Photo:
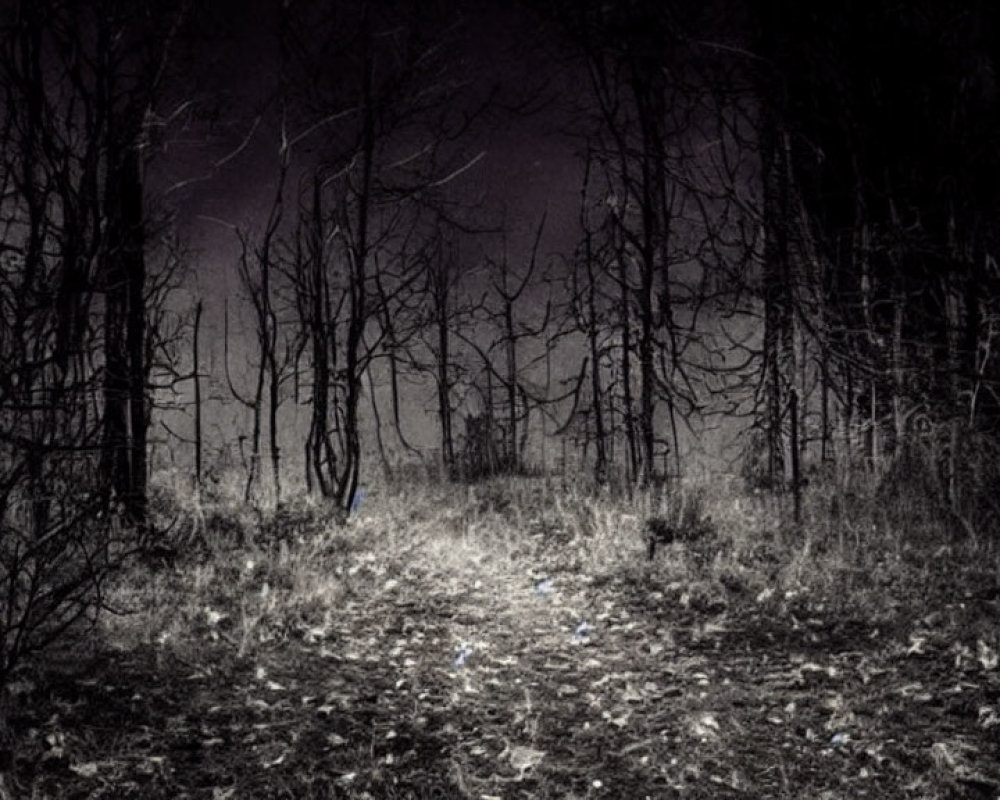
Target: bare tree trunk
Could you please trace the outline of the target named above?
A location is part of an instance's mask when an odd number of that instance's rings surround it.
[[[338,482],[337,493],[338,504],[343,511],[349,511],[357,489],[361,456],[358,411],[360,396],[360,359],[364,330],[368,316],[367,261],[369,257],[369,217],[372,202],[374,153],[376,136],[373,81],[374,63],[372,51],[373,34],[369,7],[365,5],[361,25],[362,47],[362,81],[360,102],[362,114],[360,184],[355,194],[358,211],[357,223],[350,252],[349,316],[345,346],[344,454],[345,459],[344,470]]]
[[[869,440],[868,456],[872,467],[877,468],[880,462],[881,450],[881,446],[879,432],[879,424],[877,412],[878,404],[878,390],[876,381],[873,377],[870,381],[869,424],[868,432]]]
[[[308,334],[312,345],[312,395],[310,428],[307,439],[307,482],[311,488],[314,479],[322,496],[331,497],[334,491],[329,475],[337,473],[333,444],[329,437],[331,371],[330,338],[333,323],[331,319],[328,299],[329,291],[326,272],[321,184],[321,175],[318,171],[313,180],[312,204],[310,226],[308,271],[300,280],[308,294],[307,305]]]
[[[147,445],[150,405],[147,387],[150,364],[146,356],[146,272],[141,163],[141,155],[137,141],[126,153],[122,173],[123,231],[126,237],[123,255],[125,259],[125,279],[127,283],[126,350],[128,376],[128,394],[130,433],[129,446],[130,473],[126,507],[130,519],[141,530],[145,530],[147,519]]]
[[[801,523],[802,499],[802,486],[800,468],[799,450],[800,446],[798,417],[799,411],[798,395],[796,389],[791,389],[789,400],[789,410],[791,422],[790,436],[791,440],[791,464],[794,510],[794,522]]]
[[[820,371],[821,369],[820,401],[821,405],[820,460],[824,464],[833,459],[830,413],[830,405],[831,383],[828,357],[824,347],[821,356]]]
[[[587,283],[585,291],[585,317],[584,323],[591,363],[591,411],[594,421],[595,457],[594,474],[597,482],[602,483],[608,479],[608,447],[604,408],[604,389],[602,385],[597,294],[598,290],[593,243],[593,235],[588,219],[588,195],[593,154],[588,144],[584,165],[584,174],[582,182],[579,219],[584,238],[584,264]],[[547,365],[550,357],[547,353]]]
[[[820,287],[819,320],[818,324],[819,340],[820,402],[820,460],[823,465],[834,459],[832,426],[830,402],[832,390],[831,359],[831,325],[828,306],[834,294],[834,290],[832,272],[838,266],[821,265]]]
[[[638,345],[639,354],[640,390],[639,424],[641,451],[639,480],[645,485],[653,478],[655,450],[654,407],[655,377],[653,326],[653,272],[650,264],[640,264],[641,279],[639,295],[639,317],[640,333]]]
[[[780,131],[772,112],[765,112],[762,139],[764,170],[764,215],[765,237],[763,292],[765,325],[763,355],[765,377],[766,427],[768,450],[768,481],[773,488],[783,486],[785,479],[785,445],[783,431],[785,385],[794,382],[792,278],[788,237],[790,218],[788,159],[786,136]]]
[[[372,370],[370,368],[366,371],[369,390],[369,398],[374,424],[377,447],[384,474],[390,480],[393,474],[393,469],[388,456],[382,433],[382,426],[381,415],[379,410],[374,376]]]
[[[905,447],[905,422],[904,411],[905,371],[903,347],[903,333],[905,314],[906,295],[904,281],[904,277],[901,273],[902,267],[898,263],[893,265],[891,297],[893,315],[891,335],[890,354],[891,385],[892,389],[891,403],[893,422],[893,435],[892,454],[898,458],[903,455]]]
[[[119,154],[109,155],[111,161],[105,191],[109,233],[109,244],[104,254],[103,271],[104,311],[104,365],[103,388],[104,412],[101,470],[107,490],[113,493],[115,502],[127,504],[130,493],[129,437],[128,432],[130,385],[127,343],[127,328],[129,296],[128,263],[129,232],[127,228],[126,193],[127,186]]]
[[[517,424],[517,386],[518,376],[517,353],[513,316],[513,303],[505,299],[503,320],[504,326],[506,365],[506,378],[505,385],[508,409],[507,428],[508,441],[506,446],[505,463],[507,469],[516,472],[520,461],[518,449]],[[504,288],[506,292],[506,270],[504,276]]]
[[[640,335],[638,343],[640,378],[640,398],[639,421],[641,452],[641,483],[648,486],[655,473],[655,407],[656,377],[654,355],[654,330],[656,326],[656,291],[657,259],[666,262],[666,243],[662,235],[659,213],[664,190],[663,157],[664,142],[661,128],[663,121],[661,70],[654,70],[648,74],[632,62],[631,87],[635,102],[641,136],[640,191],[641,234],[639,238],[638,266],[640,274],[638,301]]]
[[[263,437],[265,391],[267,396],[268,442],[275,502],[280,501],[281,494],[280,473],[280,457],[277,416],[280,403],[279,391],[281,375],[277,352],[278,342],[278,325],[274,307],[273,266],[275,241],[283,215],[283,201],[284,187],[289,165],[289,148],[282,118],[282,135],[279,147],[279,171],[274,197],[259,247],[252,255],[245,239],[239,265],[240,278],[250,297],[254,312],[258,358],[253,395],[248,404],[253,414],[250,465],[244,490],[244,501],[250,502],[255,487],[261,481],[261,441]]]
[[[199,345],[201,320],[203,309],[203,304],[200,299],[196,302],[193,332],[192,346],[194,409],[194,447],[195,473],[194,478],[195,486],[200,489],[202,485],[202,475],[203,467],[202,462],[203,450],[202,413],[202,401],[200,363],[200,349]]]
[[[595,473],[598,482],[606,481],[608,465],[607,444],[603,406],[604,400],[604,392],[600,372],[601,367],[596,299],[596,279],[592,259],[590,234],[586,233],[586,256],[588,285],[587,290],[587,310],[589,325],[587,335],[591,361],[591,381],[592,409],[595,427],[595,446],[596,450]]]
[[[251,445],[248,470],[244,490],[244,502],[250,502],[254,488],[259,480],[260,464],[260,447],[262,432],[263,399],[267,369],[265,353],[269,339],[267,333],[268,317],[264,300],[265,293],[270,292],[269,279],[269,270],[262,265],[259,287],[255,290],[249,276],[250,265],[247,260],[250,256],[244,243],[244,248],[242,265],[247,276],[245,284],[252,295],[252,301],[256,312],[258,359],[254,388],[250,405],[252,416],[252,426],[250,440]],[[260,293],[253,297],[254,290]]]
[[[437,364],[437,386],[442,458],[447,473],[451,474],[455,464],[454,441],[452,424],[450,361],[450,324],[448,298],[448,276],[440,276],[435,298],[437,317],[436,322],[438,343]]]
[[[947,350],[947,387],[952,412],[948,418],[949,438],[949,450],[946,481],[948,503],[953,511],[960,514],[961,490],[959,471],[959,452],[961,438],[960,415],[957,411],[961,408],[960,387],[960,373],[962,368],[959,349],[960,335],[959,297],[950,278],[943,278],[945,299]]]
[[[620,307],[622,340],[621,347],[623,413],[627,450],[626,478],[630,484],[635,481],[639,473],[639,452],[635,427],[634,406],[632,391],[631,351],[632,349],[630,297],[627,266],[625,260],[621,257],[621,303]]]
[[[279,394],[280,377],[276,354],[277,346],[277,322],[273,311],[271,311],[270,336],[268,352],[268,378],[269,384],[268,425],[273,487],[275,503],[280,503],[282,496],[280,469],[280,449],[278,431],[278,413],[280,402]]]

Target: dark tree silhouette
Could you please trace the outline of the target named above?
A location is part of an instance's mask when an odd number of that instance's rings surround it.
[[[8,3],[0,37],[0,173],[3,183],[0,234],[0,557],[0,685],[23,656],[49,644],[95,615],[102,605],[104,582],[135,546],[146,525],[147,434],[151,409],[150,371],[161,342],[155,325],[166,284],[146,266],[151,219],[146,209],[144,170],[173,39],[184,16],[176,3],[151,3],[141,11],[117,3],[47,2]]]

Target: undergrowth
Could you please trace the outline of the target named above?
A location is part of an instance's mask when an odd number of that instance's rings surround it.
[[[180,493],[169,502],[161,491],[157,508],[168,534],[179,528],[187,533],[176,542],[177,563],[140,565],[121,582],[114,605],[125,612],[113,625],[120,632],[133,627],[161,640],[178,636],[201,619],[218,619],[219,635],[229,635],[243,655],[258,641],[280,630],[308,629],[322,624],[324,609],[379,589],[372,581],[408,571],[437,577],[490,571],[492,578],[517,582],[525,575],[572,572],[710,599],[718,604],[782,602],[784,598],[811,598],[839,611],[876,616],[891,613],[916,597],[953,590],[957,574],[970,584],[1000,582],[1000,558],[995,541],[987,536],[972,539],[924,494],[876,486],[865,495],[856,487],[844,492],[831,483],[813,484],[806,490],[801,522],[792,522],[791,498],[744,491],[738,483],[721,481],[634,491],[631,498],[536,478],[501,478],[473,485],[426,484],[368,490],[365,505],[342,526],[322,502],[300,496],[276,507],[251,512],[232,495],[208,501]],[[678,530],[698,529],[699,537],[662,547],[651,564],[645,557],[645,524],[652,517],[665,519]]]
[[[93,654],[105,677],[76,680],[89,699],[52,714],[58,678],[23,680],[12,707],[25,720],[19,772],[38,797],[60,796],[74,780],[80,797],[500,797],[511,783],[534,797],[712,796],[776,795],[768,773],[755,773],[764,751],[770,759],[857,729],[870,704],[847,678],[875,659],[899,659],[937,641],[944,664],[991,670],[1000,642],[968,609],[994,602],[1000,583],[1000,558],[988,535],[971,536],[924,493],[910,495],[900,485],[812,483],[805,492],[800,522],[792,520],[791,498],[746,492],[738,483],[704,481],[621,494],[537,478],[512,478],[469,485],[368,486],[364,504],[344,523],[322,502],[302,496],[256,510],[242,504],[237,485],[195,495],[162,478],[153,505],[170,557],[141,560],[118,578]],[[751,694],[761,674],[787,695],[786,661],[821,669],[799,652],[826,643],[839,704],[855,703],[855,717],[814,705],[810,693],[765,718],[742,711],[768,698]],[[806,755],[785,765],[784,796],[821,795]],[[751,748],[726,778],[715,775],[727,724],[729,747]],[[743,728],[788,718],[780,739],[745,740]],[[677,534],[647,558],[649,520]],[[869,726],[891,726],[897,696],[885,694]],[[80,789],[101,777],[112,795]],[[942,737],[937,759],[960,745]],[[102,686],[117,687],[103,702],[93,693]],[[100,731],[123,729],[110,743]],[[909,774],[893,760],[892,776]]]

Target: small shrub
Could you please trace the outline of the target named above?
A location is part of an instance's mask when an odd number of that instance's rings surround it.
[[[68,481],[59,477],[67,465],[54,459],[44,493],[11,481],[0,499],[0,665],[0,690],[21,661],[84,627],[92,625],[105,605],[104,587],[109,577],[119,570],[139,545],[117,508],[106,509],[99,494],[83,481]]]

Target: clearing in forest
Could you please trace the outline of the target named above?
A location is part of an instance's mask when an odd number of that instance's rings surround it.
[[[645,497],[628,504],[520,480],[460,490],[439,488],[378,494],[343,529],[326,525],[318,508],[301,503],[230,547],[220,531],[252,525],[231,509],[205,513],[207,529],[176,564],[136,568],[113,593],[120,615],[106,617],[98,635],[24,671],[12,687],[12,725],[19,738],[10,793],[34,798],[687,798],[760,797],[995,798],[1000,796],[1000,618],[997,559],[982,546],[910,542],[886,529],[859,537],[855,522],[786,528],[762,502],[689,498],[713,524],[699,539],[664,546],[649,563],[642,531],[648,514],[670,510],[671,499]]]

